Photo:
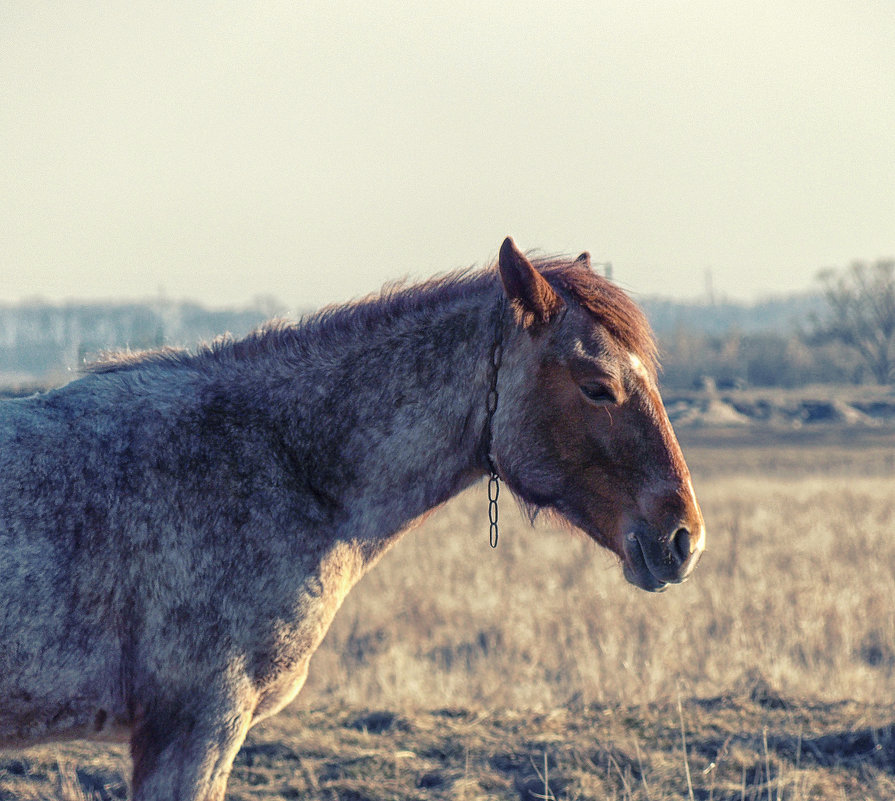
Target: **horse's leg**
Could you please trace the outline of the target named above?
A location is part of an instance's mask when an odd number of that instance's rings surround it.
[[[222,701],[219,697],[202,706],[193,702],[186,708],[179,709],[173,704],[157,704],[143,711],[131,737],[133,764],[132,788],[134,801],[222,801],[233,761],[244,740],[252,720],[252,712],[248,705]]]

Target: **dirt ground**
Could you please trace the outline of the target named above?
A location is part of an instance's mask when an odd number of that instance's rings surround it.
[[[253,731],[235,763],[227,798],[237,801],[278,801],[285,799],[364,801],[486,799],[521,801],[541,799],[640,799],[655,801],[674,799],[867,799],[889,801],[895,797],[895,712],[890,704],[798,704],[759,682],[728,696],[640,706],[594,706],[541,713],[460,709],[408,712],[337,707],[317,710],[291,710]],[[0,756],[0,799],[86,799],[108,801],[126,798],[124,749],[82,744],[67,744]]]

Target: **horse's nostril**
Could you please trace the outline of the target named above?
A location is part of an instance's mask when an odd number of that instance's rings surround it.
[[[670,545],[673,553],[681,565],[689,558],[691,551],[691,536],[689,530],[685,527],[680,527],[672,536]]]

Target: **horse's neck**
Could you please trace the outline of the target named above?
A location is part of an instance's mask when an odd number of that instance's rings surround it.
[[[312,419],[307,419],[313,446],[305,452],[312,462],[310,482],[324,482],[326,496],[332,500],[332,520],[348,536],[376,540],[390,538],[414,519],[457,493],[481,476],[491,349],[497,326],[491,312],[496,298],[489,292],[480,296],[458,296],[436,308],[409,312],[367,327],[360,337],[356,331],[338,341],[327,370],[318,373],[303,394],[311,398]]]

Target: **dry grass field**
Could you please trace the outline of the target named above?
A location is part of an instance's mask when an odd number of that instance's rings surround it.
[[[486,488],[477,487],[443,507],[393,549],[350,595],[312,664],[308,685],[292,708],[253,731],[235,766],[228,798],[260,801],[287,799],[614,799],[895,800],[895,431],[888,427],[805,427],[800,430],[682,430],[680,434],[708,526],[708,550],[691,581],[655,596],[626,585],[614,558],[579,536],[521,519],[508,493],[501,497],[501,536],[498,550],[488,548]],[[124,749],[68,744],[0,755],[0,799],[124,799]]]

